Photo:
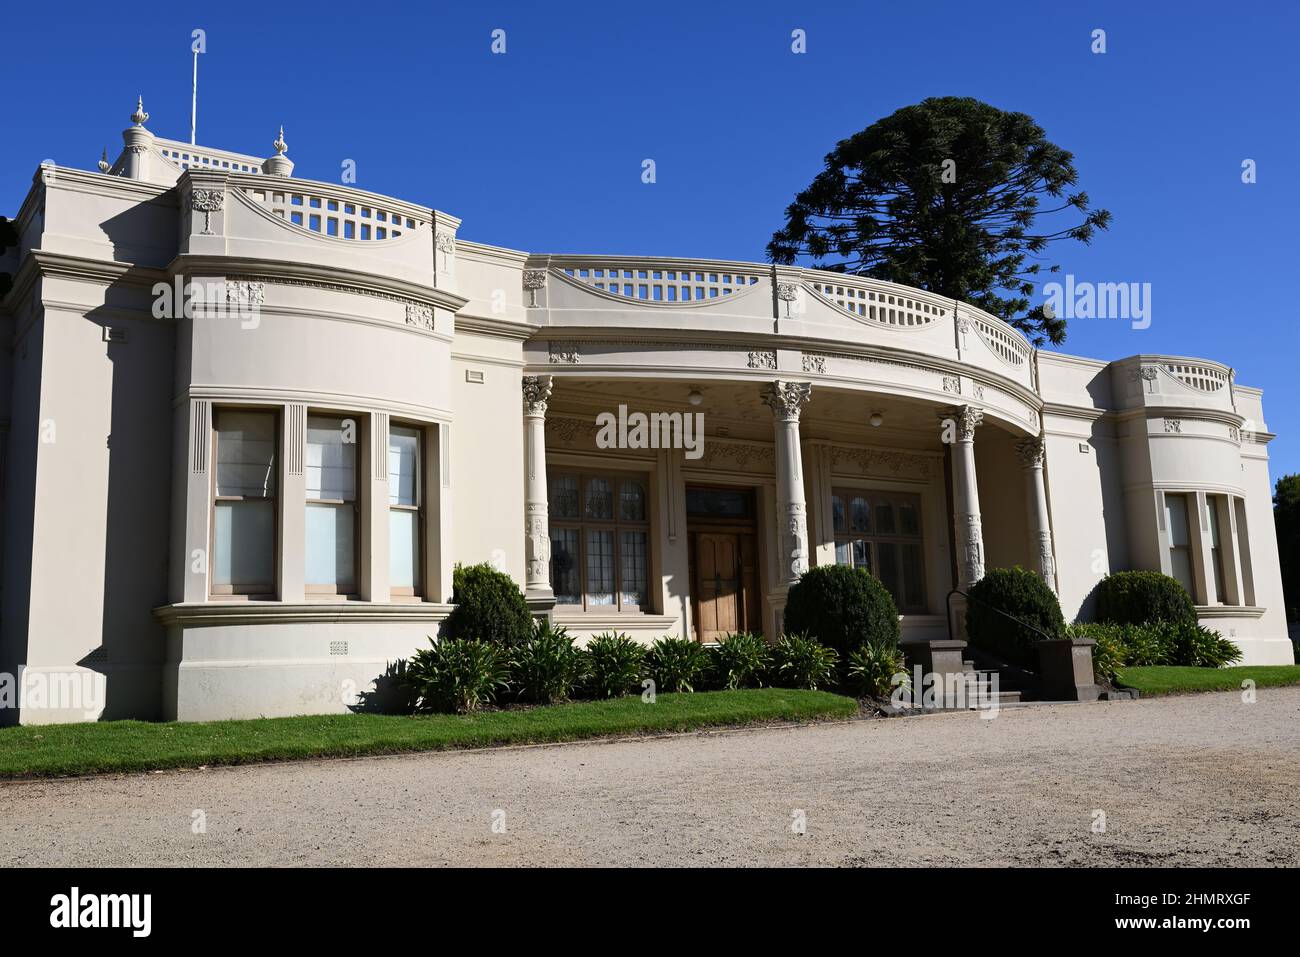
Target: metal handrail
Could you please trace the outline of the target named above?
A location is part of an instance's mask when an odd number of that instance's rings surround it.
[[[960,594],[968,600],[987,608],[1008,619],[1040,635],[1043,640],[1056,640],[1041,629],[1000,609],[986,601],[979,599],[960,589],[954,588],[948,594],[946,601],[946,615],[949,640],[954,640],[952,618],[951,598],[955,595]]]

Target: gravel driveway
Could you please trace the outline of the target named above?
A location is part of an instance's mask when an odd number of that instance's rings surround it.
[[[966,713],[554,746],[0,784],[0,865],[17,865],[782,865],[1300,865],[1300,688],[1262,690],[1253,705],[1230,693],[1124,702],[1006,709],[993,721]]]

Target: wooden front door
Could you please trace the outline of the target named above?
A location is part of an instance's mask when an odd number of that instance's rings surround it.
[[[754,552],[754,538],[752,534],[721,530],[717,531],[699,531],[691,533],[692,589],[695,639],[702,642],[715,642],[732,632],[758,630],[757,601],[757,571]]]
[[[696,537],[697,560],[695,582],[699,614],[697,631],[698,640],[706,642],[717,641],[726,634],[737,631],[741,617],[741,585],[739,562],[739,535],[726,533],[699,533]]]

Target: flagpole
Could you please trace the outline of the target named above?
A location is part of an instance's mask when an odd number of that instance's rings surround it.
[[[194,50],[192,97],[191,143],[191,145],[196,145],[196,125],[197,103],[197,76],[198,50]]]

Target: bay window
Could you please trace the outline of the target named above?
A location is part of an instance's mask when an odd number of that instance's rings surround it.
[[[274,595],[276,591],[275,559],[277,518],[276,487],[278,432],[276,414],[268,410],[217,410],[215,421],[215,456],[211,592],[215,595]]]
[[[357,440],[355,419],[310,415],[307,422],[305,473],[306,482],[305,561],[305,583],[308,593],[351,594],[356,591],[357,539]]]
[[[549,497],[551,550],[551,582],[557,605],[582,607],[587,610],[638,611],[648,608],[649,533],[647,483],[643,477],[577,473],[554,473],[549,476]]]
[[[422,560],[420,547],[423,501],[422,432],[419,428],[394,425],[389,428],[388,449],[389,501],[390,590],[394,596],[417,596],[421,594]]]
[[[880,580],[890,592],[900,612],[922,613],[926,611],[925,568],[919,497],[911,494],[853,489],[833,489],[832,494],[832,513],[836,563],[865,568]]]

